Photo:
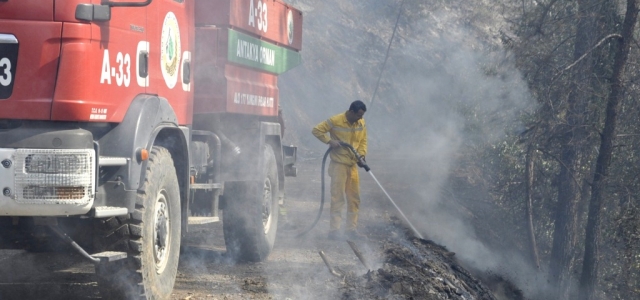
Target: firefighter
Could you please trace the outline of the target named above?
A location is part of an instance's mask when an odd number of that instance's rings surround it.
[[[360,203],[360,195],[359,176],[357,168],[359,164],[365,163],[364,158],[367,153],[367,131],[363,117],[366,111],[366,106],[361,100],[353,101],[347,111],[334,116],[320,123],[312,129],[312,134],[322,142],[329,145],[332,149],[330,155],[330,161],[328,173],[331,178],[330,231],[329,239],[339,240],[343,238],[341,231],[342,215],[346,194],[347,212],[345,236],[350,239],[361,239],[365,237],[357,232],[358,215]],[[361,157],[362,162],[358,161],[356,157],[348,148],[341,146],[340,142],[347,143],[351,145]]]

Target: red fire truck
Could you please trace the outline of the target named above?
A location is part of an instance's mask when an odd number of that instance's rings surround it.
[[[50,249],[63,240],[64,249],[77,252],[94,263],[101,294],[108,299],[167,299],[171,294],[176,276],[182,238],[195,226],[222,221],[227,255],[241,260],[260,261],[269,256],[275,241],[279,208],[283,204],[285,176],[295,176],[296,147],[282,145],[283,124],[279,111],[278,75],[301,63],[302,12],[279,0],[0,0],[0,243],[4,247],[23,247],[29,249]]]

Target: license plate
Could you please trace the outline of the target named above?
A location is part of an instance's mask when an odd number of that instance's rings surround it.
[[[17,65],[18,51],[18,44],[16,38],[2,38],[7,35],[2,35],[0,38],[0,99],[6,99],[10,97],[12,93],[14,85]]]

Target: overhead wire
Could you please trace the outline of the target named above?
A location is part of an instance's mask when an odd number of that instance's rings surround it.
[[[399,22],[403,9],[403,7],[405,0],[402,0],[398,13],[395,23],[391,38],[388,44],[385,56],[376,84],[369,106],[372,107],[379,87],[380,81],[386,65],[389,56],[390,50],[394,37],[396,33]]]

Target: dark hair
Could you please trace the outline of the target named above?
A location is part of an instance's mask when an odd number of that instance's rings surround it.
[[[350,111],[352,111],[356,113],[360,110],[363,110],[365,113],[367,109],[365,104],[360,100],[357,100],[352,102],[349,108]]]

